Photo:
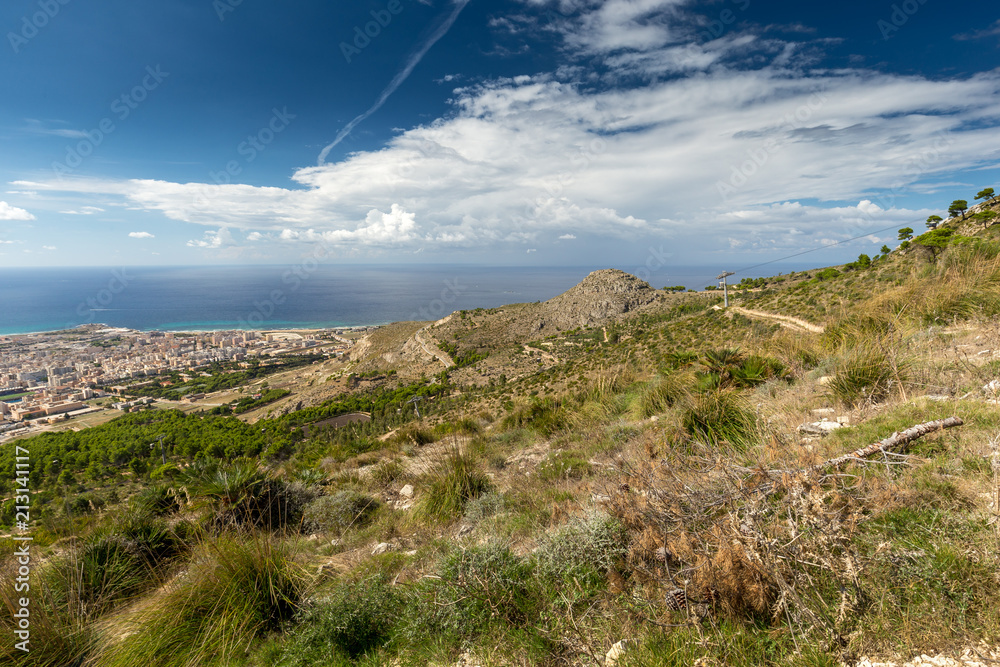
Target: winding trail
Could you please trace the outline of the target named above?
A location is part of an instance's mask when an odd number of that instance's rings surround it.
[[[425,353],[436,358],[444,364],[447,369],[455,365],[455,363],[447,354],[442,351],[435,344],[432,348],[422,337],[423,332],[430,328],[431,325],[427,325],[416,332],[414,335],[415,340],[420,344]]]
[[[731,306],[728,310],[740,313],[749,317],[770,321],[795,331],[802,332],[817,333],[822,334],[825,330],[823,326],[815,325],[798,318],[748,309],[736,306]]]

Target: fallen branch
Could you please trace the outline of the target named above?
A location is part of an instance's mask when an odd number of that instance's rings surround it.
[[[777,480],[785,479],[789,476],[795,476],[811,473],[821,473],[830,468],[838,468],[846,463],[858,461],[879,453],[886,454],[898,449],[905,450],[909,443],[931,433],[945,429],[963,425],[964,421],[958,417],[950,417],[945,419],[928,422],[914,426],[901,432],[897,432],[880,441],[804,469],[786,470],[765,470],[746,468],[732,468],[736,472],[758,477],[762,475],[773,481],[755,487],[752,491],[769,495],[778,490]]]
[[[963,425],[963,420],[958,417],[950,417],[945,419],[925,423],[914,426],[902,432],[897,432],[882,440],[839,457],[828,460],[811,468],[817,471],[832,467],[838,467],[851,460],[863,458],[882,452],[892,451],[926,435],[940,430]]]

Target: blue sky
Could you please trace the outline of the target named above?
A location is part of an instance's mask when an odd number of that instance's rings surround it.
[[[857,237],[865,238],[817,253],[817,262],[847,259],[895,241],[895,227],[911,226],[996,182],[1000,156],[1000,11],[985,2],[804,2],[645,0],[407,0],[279,3],[260,0],[168,0],[158,3],[7,0],[0,9],[0,81],[0,266],[337,262],[457,262],[505,264],[637,266],[654,257],[688,265],[746,266]]]

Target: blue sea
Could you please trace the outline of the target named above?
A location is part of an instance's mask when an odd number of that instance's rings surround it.
[[[599,267],[488,267],[463,265],[405,266],[346,265],[328,266],[288,266],[65,268],[0,268],[0,335],[55,330],[91,323],[145,330],[285,329],[377,325],[396,321],[437,319],[459,309],[489,308],[506,304],[547,300],[569,289]],[[683,284],[700,288],[713,283],[714,268],[672,267],[649,277],[654,287]]]

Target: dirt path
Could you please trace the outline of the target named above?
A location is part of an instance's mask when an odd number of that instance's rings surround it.
[[[420,344],[425,353],[436,358],[444,364],[447,369],[455,365],[454,361],[446,354],[435,345],[431,348],[421,335],[432,325],[429,325],[417,331],[414,335],[415,340]]]
[[[824,327],[812,324],[801,319],[788,316],[747,309],[736,306],[731,306],[729,310],[740,313],[749,317],[771,321],[785,327],[799,332],[820,333],[824,333]]]

